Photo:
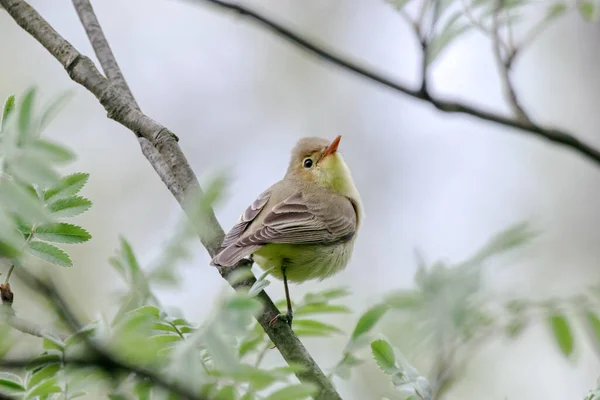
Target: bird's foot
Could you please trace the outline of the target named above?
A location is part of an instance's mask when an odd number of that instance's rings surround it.
[[[277,320],[281,320],[287,322],[290,327],[292,326],[293,316],[293,314],[289,309],[288,312],[284,314],[279,314],[274,317],[269,323],[269,326],[272,326]]]

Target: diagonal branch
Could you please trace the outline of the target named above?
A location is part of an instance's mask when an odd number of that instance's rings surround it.
[[[21,27],[28,32],[60,62],[73,80],[88,89],[106,109],[109,117],[132,131],[139,137],[144,153],[155,169],[168,168],[158,171],[165,184],[184,209],[187,211],[187,203],[202,192],[196,178],[180,148],[173,133],[144,114],[124,95],[122,90],[110,83],[96,68],[89,58],[81,54],[67,41],[62,37],[24,0],[0,0],[0,3],[17,23]],[[263,312],[256,318],[288,364],[297,364],[304,368],[295,374],[301,381],[315,383],[320,388],[315,400],[330,400],[342,399],[288,324],[283,321],[270,325],[269,322],[280,312],[265,291],[257,295],[264,305]],[[212,210],[205,212],[200,221],[196,221],[201,241],[210,255],[214,256],[225,235]],[[235,268],[220,268],[219,272],[224,279],[228,279],[231,273],[239,267],[248,267],[247,263],[242,263]],[[252,278],[232,286],[237,290],[248,290],[256,280]]]
[[[600,166],[600,151],[591,145],[579,139],[567,131],[525,122],[490,111],[474,105],[443,99],[432,95],[427,91],[412,88],[407,85],[384,74],[376,71],[370,66],[362,65],[335,51],[312,41],[305,36],[294,31],[264,16],[248,7],[220,0],[186,0],[196,3],[203,2],[229,10],[249,19],[266,29],[324,61],[356,74],[366,79],[377,83],[413,98],[427,102],[444,112],[469,115],[478,119],[517,129],[521,131],[566,147],[584,156]]]

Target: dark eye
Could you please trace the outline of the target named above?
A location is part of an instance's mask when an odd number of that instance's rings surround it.
[[[303,166],[308,169],[312,167],[313,166],[313,162],[312,159],[308,158],[306,158],[303,162]]]

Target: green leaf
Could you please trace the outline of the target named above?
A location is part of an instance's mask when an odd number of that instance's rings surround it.
[[[0,393],[10,394],[15,393],[24,392],[25,388],[22,384],[21,378],[17,375],[10,373],[4,372],[0,372]]]
[[[564,14],[567,10],[567,6],[563,3],[555,3],[548,8],[546,15],[546,21],[551,20],[556,18]]]
[[[26,222],[31,223],[36,223],[48,221],[48,214],[41,203],[31,193],[15,183],[7,181],[0,181],[0,202],[5,206],[7,210],[18,215],[22,219]]]
[[[377,363],[382,370],[387,374],[392,374],[398,371],[398,367],[396,366],[396,362],[395,355],[393,349],[389,343],[382,339],[372,341],[371,346],[372,353]]]
[[[31,87],[25,94],[21,103],[19,114],[18,123],[18,128],[20,133],[19,140],[19,145],[23,145],[29,143],[34,136],[34,134],[31,130],[31,122],[33,118],[32,114],[32,110],[35,97],[36,89]]]
[[[57,372],[61,370],[61,364],[57,363],[53,363],[55,364],[48,365],[34,372],[31,376],[27,383],[28,387],[32,388],[37,385],[41,382],[45,380],[55,376]]]
[[[293,319],[294,332],[298,329],[303,330],[312,330],[317,332],[321,332],[327,335],[334,333],[343,333],[343,331],[335,326],[318,321],[314,320],[302,319]]]
[[[351,311],[348,307],[341,305],[333,305],[325,303],[310,303],[299,307],[294,311],[294,315],[297,316],[310,314],[329,313],[351,313]]]
[[[44,337],[43,342],[43,348],[46,350],[55,350],[60,351],[62,352],[65,348],[65,344],[61,339],[52,337],[48,335],[48,336]]]
[[[73,91],[68,91],[60,95],[47,106],[40,119],[40,130],[44,130],[51,121],[64,107],[73,95]]]
[[[579,11],[584,20],[588,22],[594,22],[595,6],[593,2],[588,0],[584,0],[584,1],[579,2]]]
[[[73,161],[76,157],[72,151],[61,145],[43,139],[39,139],[34,142],[31,145],[28,149],[31,154],[38,157],[43,160],[56,164],[65,164]]]
[[[2,119],[0,127],[0,131],[4,130],[7,119],[14,109],[15,105],[15,97],[16,96],[13,95],[9,96],[4,104],[3,109]]]
[[[71,175],[66,176],[60,179],[59,183],[53,187],[46,190],[44,194],[44,198],[46,201],[51,200],[55,200],[59,199],[73,196],[79,192],[84,186],[87,182],[89,178],[89,174],[85,173],[76,173]]]
[[[28,245],[26,251],[31,254],[41,259],[56,265],[66,267],[70,267],[73,265],[69,255],[59,248],[50,244],[33,240]]]
[[[145,305],[143,306],[138,308],[130,311],[126,314],[133,315],[145,316],[150,317],[159,318],[160,314],[160,310],[156,307],[151,305]]]
[[[49,394],[62,392],[61,388],[57,382],[58,380],[56,376],[54,377],[43,381],[38,385],[29,390],[28,391],[24,399],[30,399],[35,397],[49,395]]]
[[[385,298],[386,303],[391,307],[397,309],[405,310],[409,309],[413,309],[422,305],[423,300],[423,296],[421,292],[416,290],[398,290],[387,294]]]
[[[353,341],[354,340],[371,330],[376,323],[382,318],[384,314],[388,311],[389,307],[387,304],[379,304],[372,307],[363,314],[360,318],[356,325],[351,337]]]
[[[178,330],[172,325],[171,324],[160,321],[154,324],[153,329],[157,331],[171,332],[174,333],[178,334]]]
[[[148,381],[144,381],[140,380],[135,383],[134,391],[138,397],[139,400],[151,400],[152,383]]]
[[[9,165],[10,168],[9,173],[23,182],[34,184],[39,184],[45,186],[50,186],[55,184],[59,181],[59,176],[53,169],[49,167],[49,161],[31,151],[21,151],[16,155],[11,157]]]
[[[58,218],[67,217],[71,217],[82,213],[86,211],[91,207],[92,203],[91,201],[85,198],[78,196],[71,196],[73,197],[58,199],[47,206],[47,207],[53,217]]]
[[[564,316],[557,313],[555,313],[548,318],[548,323],[553,334],[556,342],[560,349],[563,354],[567,357],[571,355],[574,347],[573,338],[572,334],[571,329],[567,320]]]
[[[305,399],[311,396],[317,392],[318,388],[314,384],[304,383],[300,383],[302,384],[291,385],[277,391],[268,396],[265,400],[296,400]]]
[[[35,358],[26,366],[25,370],[30,371],[35,370],[48,365],[51,365],[62,362],[62,357],[60,352],[50,350],[45,353]]]
[[[91,235],[86,230],[81,227],[66,223],[50,223],[38,226],[35,231],[35,237],[41,240],[58,243],[82,243],[91,239]]]
[[[239,371],[237,371],[231,374],[231,378],[238,383],[245,382],[250,383],[254,390],[261,390],[266,388],[275,382],[278,378],[276,375],[268,371],[262,370],[261,369],[249,366],[245,366]]]
[[[588,325],[590,331],[593,335],[598,344],[600,344],[600,319],[596,314],[591,311],[587,311],[586,314],[586,321]]]
[[[260,293],[263,289],[270,285],[271,282],[266,279],[262,279],[264,280],[257,280],[252,286],[248,292],[248,296],[254,297]]]
[[[214,397],[214,400],[235,400],[237,397],[237,392],[235,386],[231,385],[228,385],[223,387],[218,391]]]
[[[156,344],[160,346],[161,346],[181,341],[182,340],[180,336],[175,334],[160,334],[156,335],[153,335],[148,338],[148,341],[154,342]]]
[[[429,66],[442,52],[446,47],[449,44],[459,36],[468,31],[472,27],[468,24],[459,22],[460,18],[462,15],[462,11],[458,11],[452,15],[441,30],[427,46],[427,51],[425,55],[427,65]]]
[[[83,391],[79,391],[74,393],[69,393],[68,399],[70,400],[84,396],[88,394],[87,392]]]

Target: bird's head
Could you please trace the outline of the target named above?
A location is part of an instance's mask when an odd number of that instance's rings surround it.
[[[286,176],[308,182],[317,184],[344,195],[351,197],[356,190],[353,183],[349,169],[338,151],[341,136],[337,136],[334,140],[330,142],[326,139],[315,137],[311,137],[300,139],[295,146],[292,151],[290,163],[287,171]]]

